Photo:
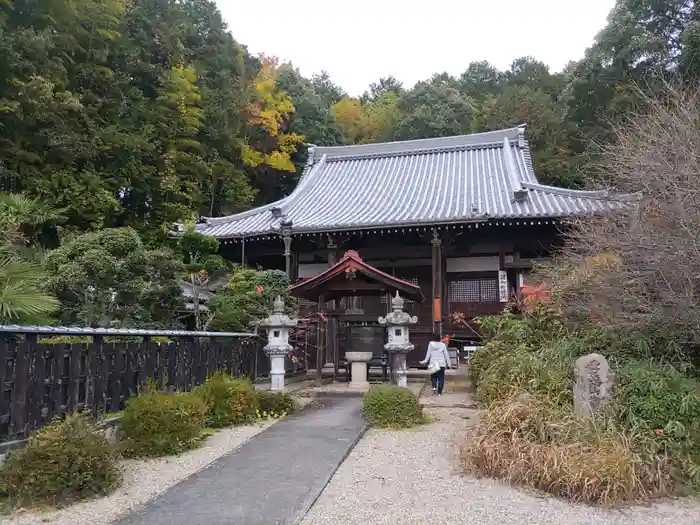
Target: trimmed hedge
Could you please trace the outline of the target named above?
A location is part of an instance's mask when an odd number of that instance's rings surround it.
[[[252,421],[256,418],[259,405],[259,399],[253,386],[248,379],[234,379],[222,372],[217,372],[209,377],[203,384],[193,390],[192,394],[198,396],[203,402],[206,408],[205,422],[208,427],[218,428],[247,423]]]
[[[58,504],[109,494],[122,480],[115,449],[104,436],[94,429],[84,416],[76,414],[67,416],[65,420],[48,426],[38,431],[31,436],[25,448],[12,451],[0,471],[0,491],[13,505]]]
[[[369,391],[364,397],[363,415],[371,425],[386,428],[407,428],[422,423],[423,419],[422,407],[416,395],[408,389],[392,385],[379,385],[371,387]]]
[[[129,457],[156,457],[176,454],[195,447],[201,440],[207,406],[199,397],[191,394],[184,394],[149,392],[129,399],[120,422],[123,453]]]

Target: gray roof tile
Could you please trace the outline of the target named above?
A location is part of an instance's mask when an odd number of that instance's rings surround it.
[[[285,199],[242,213],[226,217],[208,218],[197,229],[203,233],[222,238],[262,235],[280,231],[282,221],[291,221],[293,232],[316,232],[399,226],[458,223],[493,219],[552,218],[606,211],[619,206],[621,201],[609,198],[605,193],[562,189],[539,184],[532,168],[529,148],[522,127],[504,130],[461,136],[367,145],[310,148],[310,161],[297,188]],[[279,208],[281,215],[273,213],[273,208]]]

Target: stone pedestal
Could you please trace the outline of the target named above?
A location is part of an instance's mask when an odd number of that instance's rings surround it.
[[[360,351],[355,352],[346,352],[345,356],[349,363],[351,363],[351,379],[349,387],[353,389],[369,389],[369,384],[367,376],[367,364],[372,358],[374,352]]]
[[[394,374],[393,379],[396,385],[403,388],[407,388],[407,368],[406,353],[395,353],[393,357],[393,364],[392,369]]]
[[[270,391],[283,391],[285,388],[285,360],[286,352],[280,354],[282,355],[270,353],[271,367],[270,375],[271,379],[271,384]]]

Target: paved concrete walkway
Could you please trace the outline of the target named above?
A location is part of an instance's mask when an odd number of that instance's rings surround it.
[[[117,525],[286,525],[299,523],[328,482],[335,471],[362,435],[365,425],[361,415],[362,398],[336,398],[321,398],[312,406],[273,425],[230,454],[221,458],[205,469],[180,483],[137,512],[119,521]]]

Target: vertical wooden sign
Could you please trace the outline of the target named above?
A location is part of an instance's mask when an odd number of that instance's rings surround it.
[[[509,293],[508,286],[507,272],[503,270],[499,270],[498,274],[498,278],[499,296],[500,302],[508,302],[508,297]]]

